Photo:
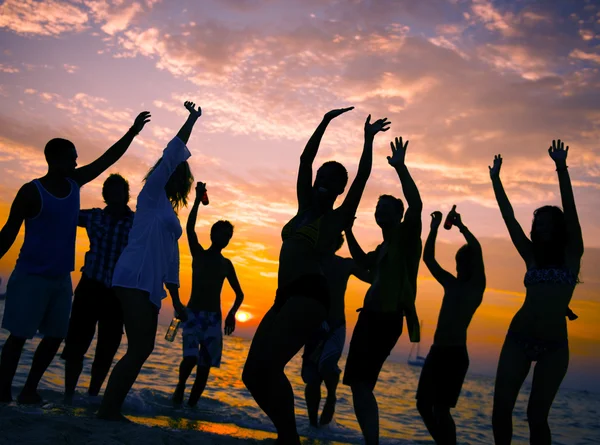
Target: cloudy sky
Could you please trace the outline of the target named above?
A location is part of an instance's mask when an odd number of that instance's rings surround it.
[[[247,297],[244,309],[254,317],[239,330],[248,336],[274,298],[281,226],[295,213],[295,179],[300,151],[324,113],[330,109],[354,105],[356,109],[331,123],[316,163],[337,158],[354,177],[362,146],[362,127],[367,114],[391,119],[391,130],[376,139],[373,171],[359,210],[355,229],[365,248],[375,248],[381,237],[372,216],[379,193],[402,194],[396,175],[386,162],[391,137],[400,135],[410,140],[407,162],[424,198],[424,238],[428,233],[429,212],[457,204],[464,220],[484,244],[489,290],[472,326],[469,344],[474,369],[492,374],[509,321],[523,301],[524,266],[511,245],[491,191],[488,170],[495,153],[504,156],[502,177],[518,218],[528,233],[534,208],[544,204],[560,204],[556,174],[546,149],[558,137],[570,145],[569,164],[586,246],[582,275],[572,306],[582,317],[570,325],[572,356],[569,378],[572,383],[590,382],[600,367],[600,266],[600,137],[600,10],[593,1],[391,0],[175,0],[83,0],[61,1],[5,0],[0,7],[0,220],[4,221],[19,185],[45,173],[43,146],[51,137],[69,137],[78,147],[80,164],[91,161],[126,131],[139,111],[150,110],[154,118],[111,172],[121,172],[131,182],[133,199],[140,192],[140,180],[185,119],[184,99],[200,103],[204,113],[189,143],[194,176],[207,184],[212,204],[201,210],[197,226],[201,240],[208,244],[208,228],[219,218],[232,220],[237,230],[226,253],[234,262]],[[418,309],[425,323],[424,347],[430,345],[442,292],[422,265]],[[438,250],[444,266],[453,270],[452,258],[461,240],[459,233],[443,231]],[[352,327],[367,286],[351,279],[347,301],[347,318]],[[100,189],[105,175],[82,190],[83,207],[101,206]],[[183,294],[190,289],[190,262],[185,237],[181,239]],[[4,286],[21,244],[21,238],[0,262]],[[88,244],[84,231],[78,234],[78,268]],[[395,354],[403,360],[410,344],[402,338]],[[230,305],[233,295],[226,285],[224,304]],[[172,313],[168,305],[161,316],[166,320]]]

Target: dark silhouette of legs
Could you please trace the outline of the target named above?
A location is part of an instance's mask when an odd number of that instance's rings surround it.
[[[337,399],[336,396],[336,390],[340,380],[338,372],[333,372],[326,376],[324,380],[327,390],[327,397],[323,409],[320,420],[320,425],[325,425],[329,424],[332,420],[335,413],[335,408]]]
[[[523,348],[518,344],[509,338],[507,338],[502,349],[499,360],[495,384],[493,407],[492,421],[495,445],[510,445],[512,438],[512,413],[521,387],[531,367],[531,361],[527,356]]]
[[[318,413],[321,397],[321,381],[317,382],[307,383],[305,387],[305,398],[309,419],[310,425],[314,427],[318,427]]]
[[[78,380],[81,374],[83,367],[83,360],[71,359],[65,361],[65,386],[64,403],[68,405],[72,404],[74,395]]]
[[[417,399],[417,408],[427,429],[432,437],[436,443],[439,443],[438,431],[438,427],[434,413],[434,409],[432,401],[421,399]]]
[[[117,295],[121,303],[128,344],[127,352],[115,366],[111,374],[98,414],[99,418],[107,420],[126,420],[120,412],[127,394],[133,385],[144,363],[153,351],[157,326],[158,314],[157,308],[150,301],[147,293],[136,289],[117,288]]]
[[[530,441],[531,445],[551,445],[551,432],[548,423],[548,416],[551,406],[563,379],[567,371],[569,360],[569,352],[568,347],[564,347],[551,352],[545,352],[535,366],[533,376],[532,387],[527,410],[527,416],[530,429]]]
[[[188,404],[191,407],[195,407],[197,404],[206,386],[210,371],[210,367],[206,366],[202,366],[198,365],[196,372],[196,377],[189,397]]]
[[[178,383],[172,399],[174,407],[179,407],[182,405],[185,391],[185,387],[187,380],[191,374],[192,371],[198,362],[197,357],[184,357],[180,364],[179,371],[179,381]]]
[[[437,443],[440,445],[456,445],[456,429],[454,421],[450,413],[450,408],[451,407],[433,404],[433,413],[437,428]]]
[[[65,387],[64,402],[69,405],[71,404],[83,366],[84,357],[87,352],[95,334],[97,319],[97,315],[90,305],[89,300],[93,295],[81,294],[85,292],[87,280],[84,276],[76,290],[71,315],[69,322],[69,329],[65,342],[65,346],[61,355],[65,362]]]
[[[31,368],[26,382],[18,398],[18,402],[24,404],[32,404],[39,403],[43,400],[37,392],[37,388],[40,380],[57,353],[63,338],[47,337],[47,336],[42,339],[35,352]]]
[[[90,386],[88,392],[92,396],[97,396],[107,376],[122,339],[123,327],[121,320],[108,319],[101,319],[98,324],[98,336],[94,361],[92,365]]]
[[[278,432],[278,442],[288,444],[300,444],[296,427],[293,390],[284,372],[285,366],[305,344],[311,334],[317,330],[325,318],[326,310],[322,303],[312,298],[298,296],[289,298],[277,313],[273,308],[266,314],[254,338],[243,372],[243,381],[261,408],[272,420]]]
[[[9,336],[3,346],[0,358],[0,403],[10,403],[12,400],[12,393],[11,389],[13,379],[17,369],[20,358],[26,340],[27,339],[10,335]]]
[[[373,389],[367,383],[356,383],[351,386],[353,397],[353,404],[356,416],[365,440],[366,445],[379,445],[379,424],[378,407],[376,399],[373,393]]]

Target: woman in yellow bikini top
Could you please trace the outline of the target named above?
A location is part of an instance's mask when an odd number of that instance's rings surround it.
[[[326,318],[330,304],[328,283],[321,269],[320,258],[322,254],[332,249],[342,231],[353,219],[372,167],[373,140],[376,133],[389,129],[388,119],[380,119],[371,124],[369,115],[365,124],[365,140],[356,178],[353,182],[342,205],[334,210],[333,206],[337,197],[343,193],[348,179],[346,169],[340,164],[333,161],[327,162],[320,167],[312,185],[312,165],[317,153],[322,136],[331,120],[354,107],[329,111],[308,142],[301,156],[297,182],[298,213],[283,227],[282,234],[283,241],[279,257],[278,288],[274,305],[267,313],[257,328],[244,369],[242,379],[258,404],[273,422],[278,434],[278,441],[288,444],[299,444],[294,411],[294,398],[291,386],[284,372],[285,366],[304,345],[312,333],[316,331]]]

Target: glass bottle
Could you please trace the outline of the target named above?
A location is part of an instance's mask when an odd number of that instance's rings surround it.
[[[165,336],[165,340],[170,341],[168,342],[173,342],[176,336],[181,320],[175,317],[176,318],[173,318]]]

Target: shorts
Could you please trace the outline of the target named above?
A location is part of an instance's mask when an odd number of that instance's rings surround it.
[[[15,337],[30,339],[34,337],[38,331],[45,336],[57,338],[65,338],[68,332],[69,318],[71,308],[73,291],[70,273],[51,277],[26,273],[14,270],[7,284],[5,308],[2,324],[2,328],[7,330]]]
[[[183,324],[183,357],[196,357],[198,360],[198,366],[211,367],[220,367],[223,345],[223,338],[221,318],[221,314],[217,312],[195,311],[187,309],[187,319]]]
[[[118,349],[123,333],[123,317],[121,305],[113,288],[108,288],[103,283],[88,277],[83,273],[81,279],[75,290],[68,332],[61,358],[65,360],[83,360],[95,334],[97,323],[99,331],[97,349],[101,343],[115,345]]]
[[[277,289],[275,301],[273,307],[277,312],[282,308],[289,298],[296,296],[301,296],[315,299],[323,304],[328,312],[330,308],[330,298],[328,282],[324,275],[316,274],[308,274],[302,276],[283,287]]]
[[[388,313],[371,311],[363,309],[360,313],[351,339],[343,381],[345,385],[351,386],[358,383],[366,383],[372,391],[375,388],[381,368],[396,344],[402,332],[404,316],[402,311]]]
[[[446,407],[455,407],[457,403],[469,365],[469,358],[466,345],[456,346],[434,345],[433,344],[426,358],[421,372],[416,395],[417,399]]]
[[[341,373],[338,363],[343,351],[345,341],[346,329],[345,321],[337,326],[331,326],[324,322],[322,327],[306,344],[304,350],[301,375],[305,384],[319,384],[328,376]]]

